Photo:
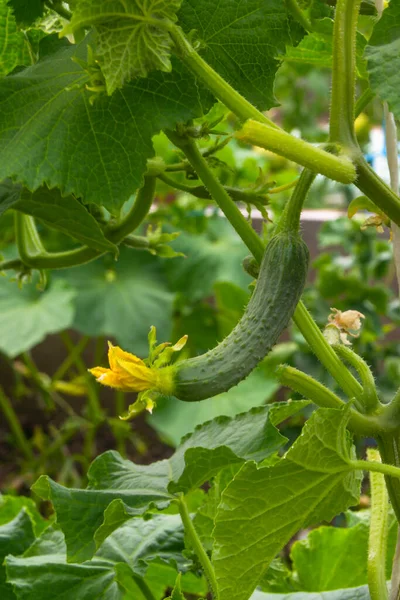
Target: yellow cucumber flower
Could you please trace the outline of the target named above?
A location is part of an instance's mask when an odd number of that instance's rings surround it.
[[[96,367],[88,370],[90,373],[95,376],[97,381],[102,384],[126,392],[140,392],[157,387],[157,371],[146,366],[144,361],[132,354],[125,351],[109,342],[109,346],[108,357],[110,368]]]
[[[119,418],[128,419],[145,409],[151,413],[158,395],[172,395],[174,391],[174,367],[169,364],[174,353],[180,351],[186,343],[187,336],[183,336],[176,344],[165,343],[157,345],[155,328],[152,327],[149,334],[149,356],[145,361],[109,342],[108,360],[110,368],[96,367],[88,370],[100,384],[125,392],[135,392],[139,394],[136,402],[130,405],[128,415]]]

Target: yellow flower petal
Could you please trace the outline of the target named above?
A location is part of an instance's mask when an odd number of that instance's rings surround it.
[[[99,377],[106,372],[110,370],[109,369],[101,367],[95,367],[87,370],[93,375],[93,376],[97,378]]]
[[[145,366],[145,363],[141,359],[130,353],[122,350],[119,346],[115,346],[110,342],[108,342],[109,348],[108,356],[110,367],[114,371],[118,372],[121,368],[120,362],[122,359],[125,363],[131,363],[137,365]]]

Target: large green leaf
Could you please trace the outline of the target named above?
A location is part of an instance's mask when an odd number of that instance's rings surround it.
[[[279,388],[279,384],[274,376],[265,372],[264,368],[258,367],[246,379],[226,392],[203,401],[197,402],[183,402],[175,398],[167,398],[161,401],[159,406],[147,420],[162,436],[169,443],[177,447],[182,437],[190,433],[197,426],[213,418],[224,415],[232,417],[251,408],[265,404]]]
[[[228,0],[184,0],[178,15],[179,23],[188,34],[193,30],[200,43],[200,55],[236,89],[259,108],[265,110],[276,104],[273,93],[273,86],[276,71],[279,65],[278,56],[284,54],[286,45],[295,45],[301,38],[304,32],[288,13],[286,3],[279,0],[243,0],[239,3]]]
[[[172,42],[167,29],[162,26],[165,21],[172,22],[176,20],[176,12],[182,0],[139,0],[129,3],[122,3],[118,0],[76,0],[72,19],[69,25],[65,28],[64,33],[70,33],[85,27],[94,26],[97,32],[95,50],[105,78],[109,95],[131,80],[138,77],[145,78],[151,70],[157,69],[168,72],[172,69],[170,58]],[[161,27],[156,27],[158,21]]]
[[[39,291],[34,283],[26,284],[20,289],[15,281],[1,277],[0,282],[0,350],[12,358],[25,351],[29,350],[40,342],[49,334],[58,332],[71,327],[74,317],[74,302],[75,292],[65,282],[57,281],[51,284],[50,288],[43,292]]]
[[[58,187],[64,195],[73,194],[88,203],[102,204],[115,213],[142,183],[147,159],[154,154],[151,141],[153,135],[165,127],[173,128],[177,122],[200,116],[203,111],[199,89],[183,67],[178,63],[171,74],[156,73],[126,86],[109,97],[98,93],[93,105],[89,101],[94,93],[86,89],[89,78],[88,71],[71,59],[87,60],[87,40],[78,45],[62,49],[21,72],[0,80],[0,181],[10,176],[33,191],[45,183],[49,188]]]
[[[106,452],[93,462],[88,473],[89,486],[84,490],[64,488],[44,475],[37,481],[33,488],[37,495],[52,502],[57,515],[57,521],[65,534],[69,560],[81,561],[90,558],[96,550],[94,536],[97,529],[102,525],[104,512],[113,500],[121,501],[130,511],[129,516],[145,512],[152,503],[162,507],[172,498],[167,489],[169,478],[169,468],[168,461],[161,461],[148,466],[143,466],[124,460],[116,452]],[[109,527],[108,534],[113,530]]]
[[[49,600],[61,596],[66,600],[87,599],[115,600],[120,598],[126,600],[142,600],[142,596],[132,577],[134,572],[137,579],[144,578],[157,599],[162,598],[168,584],[173,585],[177,575],[177,564],[183,569],[191,565],[183,555],[184,545],[182,524],[179,515],[154,515],[150,520],[132,519],[109,537],[92,560],[81,565],[66,563],[65,544],[60,536],[60,532],[54,529],[46,531],[29,550],[21,558],[7,557],[7,574],[14,587],[18,600]],[[183,589],[189,592],[204,591],[204,583],[190,575],[182,578]]]
[[[261,592],[256,592],[251,596],[251,600],[371,600],[367,585],[358,588],[344,589],[319,593],[314,593],[302,592],[283,594],[272,594]]]
[[[351,505],[359,503],[360,473],[354,472],[350,463],[353,451],[346,429],[348,410],[318,409],[305,426],[301,435],[281,461],[272,467],[257,468],[256,463],[247,461],[224,492],[217,514],[214,535],[213,561],[218,583],[220,600],[247,600],[256,586],[262,574],[276,554],[299,528],[324,520],[328,520]]]
[[[57,189],[49,190],[45,185],[33,193],[19,185],[12,183],[8,178],[0,186],[0,215],[10,208],[16,209],[41,220],[47,225],[71,236],[89,246],[101,251],[116,251],[116,246],[106,239],[100,226],[96,220],[74,196],[63,197]]]
[[[43,475],[34,486],[35,493],[44,499],[52,501],[57,516],[57,520],[65,535],[70,560],[80,561],[89,559],[101,543],[117,528],[133,516],[142,514],[152,505],[163,507],[174,498],[174,494],[189,491],[215,476],[220,470],[230,465],[240,464],[249,459],[261,461],[275,453],[287,441],[274,426],[304,406],[303,401],[282,406],[274,405],[257,408],[234,418],[220,417],[197,428],[192,435],[188,436],[170,459],[157,462],[149,466],[142,466],[121,458],[118,453],[111,451],[99,456],[92,464],[88,472],[88,488],[84,490],[65,488]]]
[[[31,61],[28,50],[28,43],[26,38],[22,32],[18,30],[16,20],[12,10],[7,4],[7,0],[0,0],[0,77],[9,73],[17,66],[22,65],[31,64]]]
[[[17,555],[22,554],[34,540],[33,526],[30,517],[24,508],[15,518],[7,523],[0,526],[0,597],[4,600],[14,600],[15,596],[10,585],[6,581],[6,576],[5,569],[3,565],[3,561],[6,556],[11,553]]]
[[[89,264],[71,269],[58,275],[68,282],[77,291],[74,327],[84,334],[91,336],[107,336],[115,338],[122,347],[140,356],[148,356],[148,333],[152,325],[156,326],[159,339],[163,341],[171,340],[172,315],[174,295],[168,290],[163,273],[162,260],[149,254],[126,248],[122,248],[117,262],[110,257],[106,257]]]
[[[398,92],[400,81],[400,4],[399,0],[392,0],[384,11],[381,18],[376,24],[365,51],[367,62],[369,75],[370,85],[373,91],[383,100],[387,102],[391,111],[395,114],[396,118],[400,118],[400,98]]]

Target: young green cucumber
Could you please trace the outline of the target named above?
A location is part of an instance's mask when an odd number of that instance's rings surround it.
[[[174,396],[186,401],[199,401],[216,395],[226,391],[243,380],[268,353],[276,343],[292,316],[302,293],[306,280],[309,256],[308,249],[297,231],[293,231],[293,227],[283,225],[270,240],[266,247],[255,289],[242,318],[230,334],[215,348],[200,356],[179,362],[174,367]]]

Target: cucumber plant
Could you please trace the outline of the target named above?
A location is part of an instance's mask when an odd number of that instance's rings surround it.
[[[187,339],[157,345],[154,327],[149,334],[150,354],[145,361],[110,343],[108,368],[97,366],[90,370],[103,385],[140,393],[128,416],[146,408],[152,411],[159,395],[174,395],[184,401],[197,401],[225,392],[248,375],[272,348],[291,318],[319,360],[342,389],[342,397],[299,370],[283,365],[277,370],[280,381],[307,400],[268,405],[231,418],[220,417],[201,426],[184,439],[170,458],[143,467],[110,451],[96,458],[88,471],[88,489],[66,488],[43,474],[33,486],[35,497],[52,503],[55,515],[45,522],[29,501],[6,497],[0,506],[0,587],[9,599],[83,598],[161,600],[170,591],[172,600],[182,600],[187,593],[224,600],[265,600],[312,597],[315,591],[328,600],[340,598],[388,599],[389,564],[394,554],[391,595],[399,597],[399,565],[393,542],[400,517],[400,393],[384,405],[367,363],[343,343],[346,333],[359,327],[336,322],[323,334],[300,299],[307,273],[308,252],[299,232],[300,215],[307,192],[318,174],[347,185],[354,184],[392,225],[395,243],[400,220],[400,202],[395,175],[390,188],[365,161],[354,130],[354,119],[377,94],[386,104],[387,123],[400,114],[398,84],[400,1],[392,0],[384,10],[381,2],[305,0],[245,0],[241,2],[200,0],[34,0],[0,0],[1,53],[0,110],[0,211],[14,210],[17,255],[0,263],[0,270],[16,272],[22,278],[35,269],[46,286],[46,273],[81,265],[110,252],[117,260],[122,245],[170,256],[175,253],[165,244],[175,236],[159,232],[143,236],[137,232],[152,207],[157,181],[215,202],[252,254],[257,281],[245,313],[231,334],[202,356],[173,361]],[[197,121],[211,111],[217,100],[235,117],[235,142],[259,146],[297,163],[304,169],[266,245],[243,215],[236,202],[245,201],[265,212],[269,186],[248,190],[224,186],[215,174],[213,156],[229,139],[204,148],[202,138],[222,134],[219,119]],[[317,53],[321,38],[331,57],[332,76],[329,138],[318,147],[285,131],[265,113],[274,104],[273,85],[278,63],[294,53]],[[366,518],[347,513],[349,528],[338,534],[344,549],[351,539],[358,551],[351,556],[358,568],[340,569],[317,562],[336,543],[331,534],[321,530],[315,569],[326,577],[317,582],[304,565],[312,548],[298,542],[292,551],[292,572],[278,555],[298,530],[328,521],[359,503],[362,471],[371,471],[372,507]],[[305,424],[301,437],[283,454],[286,440],[275,427],[312,401],[318,408]],[[72,237],[79,246],[55,252],[47,249],[40,232],[43,225]],[[180,163],[168,164],[163,156],[155,156],[151,138],[162,130],[180,153]],[[353,435],[376,439],[380,453],[368,452],[368,461],[357,458]],[[199,180],[195,187],[172,178],[174,170]],[[364,90],[355,103],[357,78],[361,78]],[[201,488],[206,481],[211,485],[207,495]]]

